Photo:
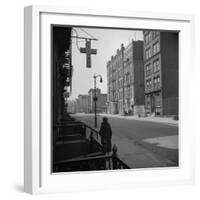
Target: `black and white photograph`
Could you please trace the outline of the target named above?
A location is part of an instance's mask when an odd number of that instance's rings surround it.
[[[51,25],[51,145],[51,173],[90,171],[165,168],[179,167],[179,76],[179,32],[167,30],[133,29],[80,26]]]

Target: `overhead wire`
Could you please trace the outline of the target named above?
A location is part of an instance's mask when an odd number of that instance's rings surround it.
[[[72,28],[72,31],[74,31],[76,35],[76,43],[75,41],[77,49],[80,51],[80,48],[78,44],[79,42],[83,42],[81,41],[77,41],[79,40],[78,37],[78,33],[76,29]],[[82,28],[78,28],[85,33],[93,39],[96,39],[93,35],[89,33]],[[89,38],[88,37],[88,39],[89,39]]]
[[[91,34],[86,31],[82,28],[78,28],[81,30],[93,39],[95,39],[95,37]]]
[[[76,46],[79,51],[80,49],[80,48],[78,44],[78,40],[77,36],[78,38],[78,34],[77,30],[72,28],[72,31],[74,31],[76,35]]]

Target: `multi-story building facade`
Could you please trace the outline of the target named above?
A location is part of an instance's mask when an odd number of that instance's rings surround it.
[[[76,111],[76,101],[74,100],[68,100],[67,103],[67,113],[75,113]]]
[[[124,67],[124,61],[123,63],[124,57],[124,48],[123,44],[122,44],[120,49],[117,49],[116,55],[112,56],[110,61],[107,62],[107,79],[108,87],[107,85],[108,91],[107,99],[108,113],[117,114],[124,114],[124,75],[123,77],[124,71],[123,73]]]
[[[164,115],[178,115],[178,32],[150,31],[143,31],[144,39],[144,54],[145,88],[145,108],[147,114]]]
[[[76,101],[76,105],[77,103],[76,108],[77,112],[88,113],[90,112],[90,96],[86,94],[82,94],[78,95],[78,97]]]
[[[102,91],[98,88],[96,88],[96,95],[97,99],[96,106],[96,112],[99,113],[106,113],[107,109],[106,103],[107,99],[107,94],[104,94],[100,92]],[[95,93],[94,89],[90,89],[88,93],[90,97],[90,112],[93,113],[94,113],[94,101]]]
[[[88,92],[88,94],[84,94],[78,95],[78,98],[76,100],[76,112],[93,113],[94,113],[94,98],[95,94],[94,93],[94,89],[90,89]],[[107,94],[103,94],[99,88],[97,88],[96,91],[96,95],[97,99],[96,108],[97,113],[106,113],[107,109],[106,102],[107,104]]]
[[[108,94],[107,98],[108,112],[112,114],[117,114],[126,115],[126,114],[133,115],[144,115],[144,83],[143,50],[143,41],[132,41],[125,49],[122,43],[120,50],[118,48],[116,55],[111,57],[111,60],[107,62],[107,82]]]

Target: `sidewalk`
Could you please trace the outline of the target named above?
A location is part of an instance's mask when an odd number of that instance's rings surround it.
[[[170,160],[161,156],[150,150],[144,147],[142,142],[141,140],[139,145],[134,139],[125,137],[122,135],[113,134],[112,140],[112,144],[117,146],[118,151],[117,152],[118,155],[120,159],[121,159],[128,165],[132,168],[146,168],[159,167],[163,167],[176,166],[176,164]],[[93,126],[93,122],[89,121],[87,120],[89,119],[85,119],[77,118],[81,121],[89,125],[89,126]],[[165,142],[161,141],[158,145],[166,146]],[[154,145],[155,141],[154,140],[146,141],[144,142],[148,143],[153,143]],[[112,117],[114,117],[111,115],[101,115],[101,117],[105,116]],[[78,116],[86,116],[85,114],[81,114]],[[118,116],[119,117],[126,118],[125,116]],[[93,116],[90,114],[86,115],[89,116]],[[118,115],[114,115],[115,118]],[[156,141],[157,143],[157,139],[154,138]],[[98,131],[98,127],[96,130]]]
[[[158,123],[162,123],[167,124],[178,126],[179,121],[177,120],[172,119],[172,117],[156,117],[150,116],[146,117],[130,116],[115,115],[109,114],[97,114],[100,116],[104,116],[116,118],[125,119],[131,120],[146,121]]]
[[[120,138],[114,135],[112,141],[113,144],[117,144],[116,145],[118,149],[117,153],[120,158],[121,159],[132,168],[145,168],[160,167],[164,167],[175,166],[175,164],[171,161],[158,155],[153,152],[148,150],[141,145],[136,144],[134,140],[131,140],[127,138]]]

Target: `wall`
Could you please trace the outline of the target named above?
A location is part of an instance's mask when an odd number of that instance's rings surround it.
[[[135,105],[143,105],[145,104],[144,91],[144,69],[143,52],[143,42],[138,42],[140,43],[134,43],[134,46],[136,46],[134,50],[134,59],[133,57],[134,63],[134,79],[135,85],[134,89]]]
[[[161,45],[162,65],[162,79],[162,84],[163,110],[163,115],[177,115],[178,113],[178,62],[178,33],[167,33],[163,32],[165,33],[161,33]]]
[[[189,186],[174,186],[164,187],[142,188],[137,188],[132,190],[104,191],[79,193],[75,193],[51,195],[31,196],[23,193],[23,106],[23,7],[32,4],[55,4],[60,5],[85,7],[87,10],[93,7],[101,9],[114,9],[142,11],[170,12],[179,13],[189,13],[196,14],[196,50],[193,51],[197,53],[199,58],[200,46],[200,7],[197,0],[183,1],[185,0],[170,0],[166,1],[154,0],[150,1],[146,0],[135,1],[131,0],[118,1],[112,0],[108,1],[104,0],[94,2],[94,0],[72,0],[74,1],[59,0],[55,1],[51,0],[7,0],[1,2],[1,8],[0,17],[1,23],[0,42],[1,46],[0,51],[1,59],[0,72],[0,88],[1,94],[0,103],[1,139],[0,150],[1,158],[0,171],[1,175],[0,182],[0,191],[1,199],[10,200],[10,199],[31,200],[39,199],[46,200],[52,200],[56,199],[63,200],[68,199],[72,200],[85,199],[97,199],[95,200],[109,199],[122,200],[120,199],[161,200],[177,199],[186,200],[190,199],[195,200],[200,198],[199,187],[200,189],[200,142],[199,125],[198,127],[200,108],[197,104],[199,98],[200,100],[199,87],[195,87],[187,93],[195,100],[188,107],[188,114],[194,114],[194,119],[191,126],[191,131],[199,132],[196,136],[196,156],[197,160],[196,165],[196,184]],[[197,84],[197,78],[200,73],[199,62],[195,69],[191,67],[194,75],[193,85]],[[197,107],[192,111],[193,106]]]

